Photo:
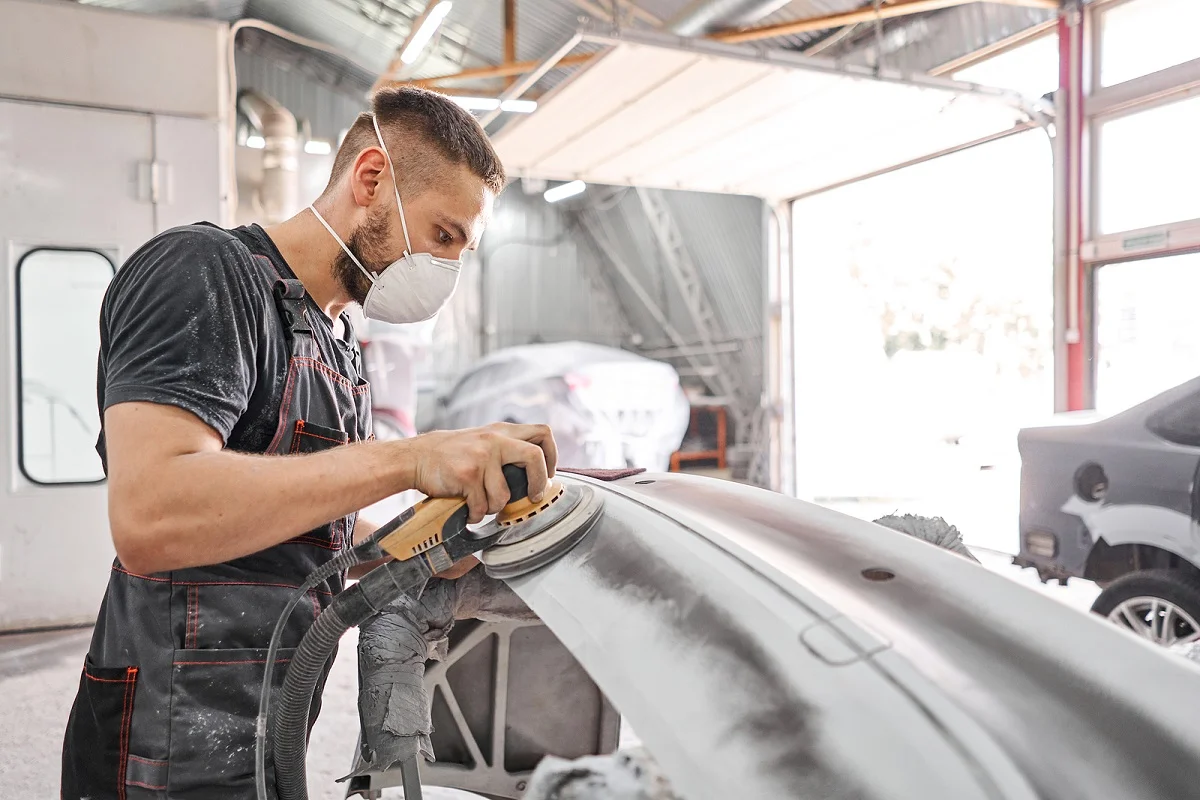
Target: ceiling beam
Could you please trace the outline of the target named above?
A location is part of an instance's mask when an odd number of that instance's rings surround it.
[[[504,14],[503,18],[504,30],[503,63],[516,63],[516,27],[517,23],[516,0],[504,0]],[[511,86],[516,79],[515,75],[507,77],[506,86]]]
[[[969,4],[980,0],[895,0],[878,8],[871,4],[852,11],[806,18],[741,30],[724,31],[712,34],[708,38],[727,43],[739,43],[837,28],[855,24],[895,18]],[[1057,0],[999,0],[1006,4],[1045,8],[1058,8]]]
[[[630,0],[617,0],[618,5],[625,11],[626,16],[639,20],[653,27],[657,28],[662,26],[662,20],[655,15]],[[570,0],[573,4],[590,15],[594,18],[609,21],[613,21],[613,15],[611,10],[605,8],[601,3],[606,2],[611,3],[612,0]]]
[[[528,73],[538,67],[543,62],[538,61],[522,61],[470,69],[451,74],[408,81],[383,80],[383,86],[396,83],[424,87],[431,87],[447,81],[459,81],[506,77]],[[593,58],[595,54],[577,54],[564,57],[556,64],[556,68],[562,68],[581,65]]]
[[[871,4],[852,11],[807,18],[747,29],[723,31],[711,34],[707,38],[728,43],[740,43],[837,28],[970,4],[982,0],[891,0],[878,8]],[[372,91],[386,85],[401,83],[425,87],[435,87],[445,82],[508,78],[506,85],[511,86],[515,77],[535,69],[541,61],[515,61],[515,0],[505,0],[505,62],[500,64],[468,69],[455,73],[409,81],[395,80],[393,68],[400,64],[397,56],[389,70],[376,83]],[[1058,0],[988,0],[1002,4],[1049,9],[1058,8]],[[579,8],[610,20],[612,15],[592,0],[570,0]],[[568,55],[558,63],[556,68],[580,66],[594,58],[592,54]],[[656,17],[629,0],[616,0],[620,5],[627,7],[641,18],[662,25]],[[425,13],[435,4],[436,0],[430,0]],[[414,22],[413,31],[419,24],[419,19]],[[513,13],[508,15],[511,2]]]

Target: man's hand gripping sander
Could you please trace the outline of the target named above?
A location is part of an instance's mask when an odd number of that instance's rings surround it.
[[[589,485],[573,483],[566,485],[551,480],[540,503],[529,501],[526,470],[513,465],[503,467],[511,501],[495,519],[473,531],[467,528],[468,509],[463,498],[430,498],[405,511],[361,543],[313,573],[298,590],[276,626],[264,674],[256,736],[256,780],[259,800],[268,800],[265,761],[268,721],[275,765],[276,783],[280,800],[306,800],[305,765],[309,714],[313,692],[334,648],[345,631],[368,620],[403,593],[418,598],[429,578],[472,554],[479,553],[489,575],[507,579],[528,573],[556,559],[585,537],[602,511],[602,501]],[[274,662],[286,620],[305,593],[332,575],[357,564],[389,557],[393,559],[379,566],[335,597],[306,633],[289,664],[273,713],[271,708]]]

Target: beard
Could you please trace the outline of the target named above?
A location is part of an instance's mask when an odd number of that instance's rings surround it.
[[[391,263],[391,259],[376,250],[391,239],[391,227],[386,214],[379,210],[367,218],[348,239],[347,246],[367,270],[377,275]],[[372,283],[344,251],[339,251],[333,263],[333,275],[350,298],[360,305],[364,304]]]

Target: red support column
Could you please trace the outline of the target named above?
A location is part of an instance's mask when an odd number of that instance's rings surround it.
[[[1084,13],[1079,5],[1071,2],[1060,14],[1058,25],[1060,52],[1060,92],[1066,101],[1058,106],[1066,118],[1057,120],[1058,135],[1066,137],[1063,149],[1065,168],[1059,172],[1059,180],[1066,180],[1065,191],[1060,194],[1067,204],[1062,218],[1065,229],[1060,233],[1066,258],[1066,318],[1062,327],[1065,338],[1066,364],[1066,410],[1080,410],[1090,406],[1088,373],[1091,331],[1090,314],[1086,313],[1086,268],[1081,257],[1085,229],[1084,208],[1084,141],[1086,124],[1084,110],[1084,26]]]

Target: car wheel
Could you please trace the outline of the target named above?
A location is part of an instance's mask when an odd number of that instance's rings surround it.
[[[1147,570],[1128,574],[1111,583],[1098,597],[1092,607],[1092,611],[1158,645],[1169,646],[1200,640],[1200,577],[1178,570]]]

